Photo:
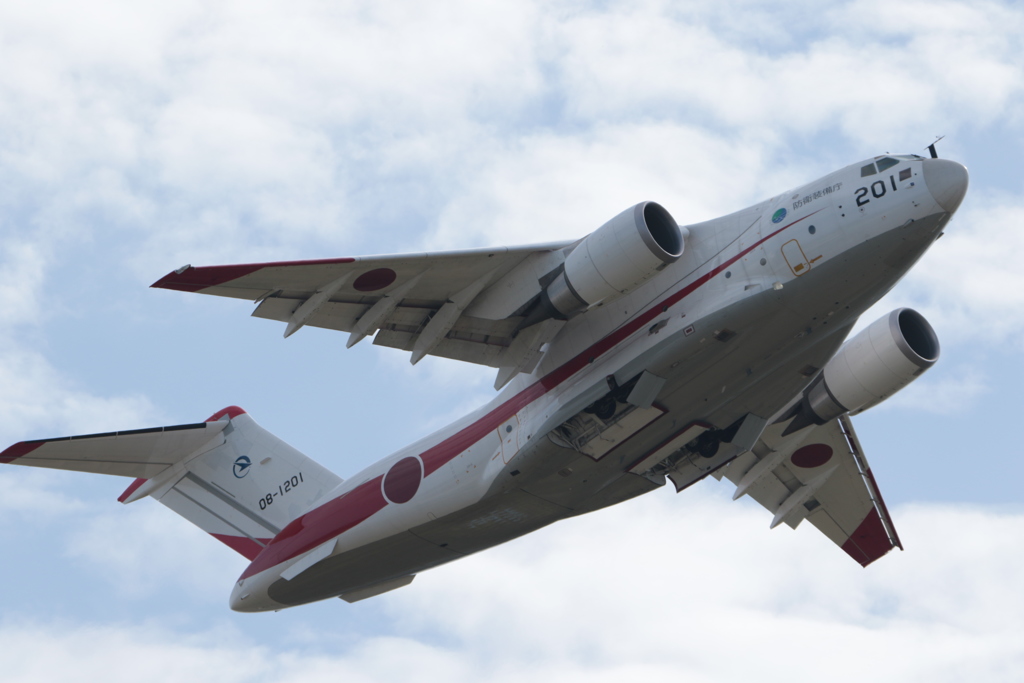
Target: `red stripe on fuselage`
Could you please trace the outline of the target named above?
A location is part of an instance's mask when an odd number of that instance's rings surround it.
[[[245,557],[251,561],[255,559],[265,548],[271,539],[259,539],[255,540],[251,538],[211,533],[210,535]]]
[[[777,230],[708,272],[614,331],[467,427],[420,454],[424,467],[424,477],[438,470],[520,410],[558,386],[663,313],[662,308],[674,305],[763,243],[795,224],[814,215],[816,211]],[[243,579],[304,553],[364,521],[388,504],[380,490],[381,474],[374,479],[306,514],[290,523],[242,574]],[[372,492],[362,490],[372,484]],[[290,542],[278,544],[279,539]]]
[[[343,495],[328,502],[288,524],[255,559],[239,578],[246,578],[304,553],[354,527],[388,505],[383,495],[381,484],[384,475],[379,475]]]
[[[814,215],[816,211],[783,227],[757,242],[672,295],[650,308],[594,344],[585,351],[565,363],[476,422],[421,454],[426,476],[437,470],[520,410],[559,385],[643,327],[663,313],[662,308],[674,305],[719,274],[751,251],[789,227]]]

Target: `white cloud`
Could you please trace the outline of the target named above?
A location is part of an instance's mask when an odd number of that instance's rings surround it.
[[[64,625],[48,626],[18,623],[0,628],[9,638],[0,656],[4,666],[5,679],[14,683],[26,683],[59,679],[98,680],[128,683],[142,675],[153,681],[219,681],[268,680],[260,675],[265,659],[252,656],[244,650],[207,646],[194,639],[167,632],[151,625],[118,626],[90,625],[71,627]],[[224,642],[222,633],[207,633],[210,642]]]
[[[572,111],[583,120],[596,116],[670,116],[682,112],[709,118],[708,123],[809,136],[836,125],[853,140],[877,144],[880,135],[897,140],[927,124],[945,120],[947,125],[1000,118],[1024,85],[1024,73],[1015,62],[1021,14],[1002,5],[948,3],[940,10],[925,2],[896,5],[870,0],[825,6],[797,3],[730,2],[697,6],[696,11],[684,12],[664,2],[614,3],[573,16],[561,26],[567,50],[566,71]],[[923,14],[933,18],[921,21],[909,19]]]
[[[43,246],[27,241],[12,239],[0,244],[0,325],[9,328],[15,324],[38,321],[41,316],[42,308],[39,296],[47,263]]]
[[[763,144],[726,139],[697,128],[676,124],[645,123],[599,126],[584,135],[568,136],[544,133],[524,136],[505,144],[496,144],[486,164],[478,163],[474,177],[466,183],[463,194],[451,201],[439,218],[439,227],[432,239],[433,248],[453,248],[460,245],[535,243],[582,237],[628,207],[646,199],[661,202],[680,223],[693,223],[737,210],[783,188],[780,184],[769,191],[762,178]],[[744,163],[732,162],[745,155]],[[785,168],[778,175],[791,175]]]
[[[22,65],[0,78],[1,158],[12,182],[28,194],[47,198],[36,217],[54,233],[82,241],[93,231],[127,237],[137,247],[129,252],[136,268],[148,272],[160,261],[280,258],[297,254],[304,241],[337,244],[366,223],[374,207],[353,205],[350,195],[399,175],[432,170],[444,155],[443,177],[474,144],[471,120],[480,115],[504,117],[530,99],[541,83],[532,53],[537,8],[511,3],[430,6],[324,8],[312,3],[287,8],[269,3],[227,3],[201,7],[174,3],[142,12],[106,5],[95,12],[0,10],[9,39],[0,50],[5,63]],[[85,194],[118,219],[91,225],[72,196],[100,171],[127,196],[113,197],[91,189]],[[81,29],[102,24],[95,32]]]
[[[67,555],[90,569],[91,580],[107,582],[110,590],[134,598],[178,590],[220,604],[225,604],[233,582],[248,562],[153,500],[144,500],[124,508],[106,503],[107,513],[93,509],[90,515],[81,515],[86,521],[74,529],[68,541]]]
[[[713,481],[681,497],[663,491],[617,508],[564,523],[512,543],[422,575],[411,586],[366,604],[391,619],[393,635],[324,641],[321,636],[291,645],[259,645],[240,627],[182,633],[167,625],[110,623],[88,620],[70,624],[7,622],[0,629],[0,662],[10,681],[29,682],[104,671],[104,679],[118,681],[145,671],[153,680],[240,681],[399,680],[615,680],[642,674],[646,680],[801,680],[823,676],[838,681],[964,680],[1012,681],[1024,660],[1024,592],[1016,578],[1024,547],[1014,541],[1024,536],[1024,514],[980,508],[919,505],[894,510],[907,551],[888,556],[863,570],[812,528],[767,530],[769,514],[755,506],[727,502]],[[338,604],[337,620],[357,608]]]
[[[73,433],[88,433],[121,428],[134,421],[147,422],[156,418],[157,411],[147,397],[140,395],[101,397],[80,387],[59,372],[45,355],[42,328],[60,306],[52,301],[50,277],[56,264],[51,254],[53,248],[47,241],[16,235],[0,241],[0,449],[16,440]]]
[[[873,652],[896,667],[892,680],[901,680],[897,652],[918,674],[929,669],[930,638],[950,643],[949,660],[967,656],[960,644],[979,644],[987,637],[1020,633],[1024,622],[1004,606],[1024,603],[1024,593],[1007,585],[1023,547],[1006,545],[1024,523],[1022,517],[927,506],[896,511],[896,519],[909,552],[894,554],[864,571],[811,528],[767,531],[768,516],[761,508],[733,505],[698,491],[674,499],[666,493],[573,522],[574,528],[543,535],[420,578],[429,589],[395,594],[394,602],[424,619],[420,633],[455,631],[473,651],[501,661],[525,650],[541,660],[590,654],[602,665],[640,665],[652,657],[678,676],[715,670],[717,680],[753,675],[778,657],[791,663],[783,676],[807,678],[828,660],[856,651]],[[853,661],[845,671],[829,673],[832,680],[854,680],[872,673],[870,661]],[[1024,648],[1016,644],[999,656],[1024,656]],[[744,662],[731,657],[742,642]],[[510,648],[511,633],[523,639]],[[965,536],[965,544],[949,542]]]
[[[976,368],[954,367],[937,373],[933,372],[925,374],[891,398],[882,403],[876,410],[883,411],[893,409],[909,409],[950,416],[959,415],[971,409],[989,390],[984,373]]]
[[[971,340],[987,344],[997,344],[1006,340],[1019,338],[1024,331],[1024,271],[1018,265],[1024,261],[1024,205],[1016,198],[992,196],[983,192],[973,196],[969,194],[963,212],[956,215],[944,235],[908,278],[911,291],[926,302],[924,311],[943,335],[955,340]]]
[[[823,10],[806,2],[784,6],[743,1],[678,8],[662,2],[612,3],[596,9],[567,2],[553,7],[519,3],[322,7],[313,3],[280,7],[269,3],[165,4],[139,11],[111,3],[91,13],[0,9],[8,35],[0,56],[23,67],[1,75],[0,154],[12,180],[30,196],[48,198],[35,219],[75,242],[96,231],[129,240],[124,252],[142,279],[182,263],[299,257],[305,244],[341,250],[365,229],[395,225],[407,235],[409,211],[427,225],[440,212],[440,233],[429,241],[446,245],[470,243],[482,222],[500,243],[531,236],[581,234],[629,196],[676,193],[686,196],[676,210],[684,223],[720,210],[724,194],[761,197],[818,172],[792,156],[791,147],[839,125],[849,138],[876,146],[882,139],[901,143],[925,123],[957,125],[998,120],[1021,98],[1022,70],[1012,59],[1021,14],[998,5],[948,4],[939,15],[865,0]],[[87,209],[104,212],[103,221],[82,220]],[[837,153],[827,148],[825,167]]]
[[[638,200],[659,200],[684,224],[737,209],[865,155],[927,142],[933,133],[1021,124],[1020,10],[1008,4],[850,2],[838,6],[753,0],[680,6],[662,2],[545,5],[525,3],[372,4],[250,3],[67,6],[43,3],[0,6],[0,89],[0,202],[6,234],[0,283],[0,434],[15,439],[157,424],[161,406],[205,392],[184,373],[175,392],[123,395],[64,376],[47,348],[48,319],[67,306],[68,277],[87,257],[98,271],[128,269],[144,285],[177,265],[342,255],[355,245],[386,252],[579,237]],[[177,680],[573,680],[928,679],[1011,680],[1022,667],[1021,514],[930,505],[896,511],[907,550],[863,571],[812,529],[767,531],[767,513],[697,492],[676,498],[665,494],[565,524],[422,576],[410,587],[361,606],[332,605],[331,619],[309,619],[319,639],[261,646],[248,632],[256,617],[225,615],[247,628],[193,628],[84,616],[59,623],[8,618],[0,627],[0,666],[12,681],[78,678]],[[82,513],[63,557],[88,570],[65,580],[130,614],[165,609],[140,598],[180,592],[201,618],[217,624],[239,558],[150,502],[101,513],[60,492],[55,479],[17,477],[0,473],[5,512],[31,521],[42,507]],[[1021,203],[1004,197],[975,212],[975,188],[953,225],[900,294],[920,302],[945,341],[1012,340],[1024,329],[1019,272]],[[387,350],[390,361],[327,382],[300,359],[287,372],[310,375],[309,385],[275,399],[323,404],[347,418],[309,428],[329,433],[333,449],[373,453],[382,428],[353,421],[364,387],[398,381],[436,399],[403,419],[435,427],[442,404],[474,404],[488,394],[493,372],[429,361],[409,370],[407,355]],[[987,391],[987,367],[964,366],[951,380],[922,378],[928,394]],[[323,632],[362,613],[388,620],[389,635],[324,640]],[[125,327],[111,332],[130,336],[173,374],[182,350]],[[203,371],[219,382],[226,350],[211,327]],[[92,355],[118,372],[118,360],[105,348]],[[46,585],[17,587],[45,597]]]
[[[128,425],[160,424],[159,412],[148,398],[142,395],[103,397],[77,387],[53,367],[41,353],[0,337],[0,442],[9,443],[17,440],[124,429]]]
[[[5,468],[0,479],[0,511],[9,522],[14,520],[17,514],[38,520],[43,517],[52,518],[79,514],[88,508],[83,502],[65,492],[59,484],[65,479],[65,475],[51,470],[43,470],[31,468]]]

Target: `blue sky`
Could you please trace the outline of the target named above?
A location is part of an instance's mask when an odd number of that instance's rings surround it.
[[[946,235],[863,322],[901,305],[915,306],[933,322],[943,346],[942,360],[914,386],[854,420],[907,549],[863,570],[811,528],[768,530],[769,514],[712,480],[680,496],[665,491],[558,526],[417,578],[410,588],[352,606],[335,601],[268,615],[235,615],[225,603],[245,561],[155,503],[116,504],[126,480],[13,468],[0,470],[0,533],[5,581],[0,584],[0,667],[12,682],[84,678],[218,681],[567,680],[644,680],[853,679],[1012,680],[1024,664],[1024,590],[1017,579],[1024,555],[1019,429],[1024,381],[1024,173],[1024,10],[1010,2],[730,2],[162,3],[0,3],[0,417],[0,442],[201,420],[226,405],[241,404],[265,427],[344,477],[490,398],[492,371],[429,358],[412,368],[405,354],[364,344],[345,351],[345,335],[308,328],[284,341],[282,325],[248,317],[249,303],[147,288],[178,266],[518,244],[579,237],[638,200],[657,200],[684,224],[726,214],[863,158],[885,152],[920,153],[939,134],[941,155],[967,164],[972,188]]]

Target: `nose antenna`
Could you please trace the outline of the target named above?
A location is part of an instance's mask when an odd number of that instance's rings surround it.
[[[944,134],[943,136],[938,136],[927,148],[930,154],[931,158],[938,158],[938,156],[935,145],[945,137]]]

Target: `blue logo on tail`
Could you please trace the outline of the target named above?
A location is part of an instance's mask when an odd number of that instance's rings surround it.
[[[251,461],[248,456],[242,455],[237,458],[234,462],[233,469],[234,476],[237,478],[242,478],[247,475],[251,466]]]

